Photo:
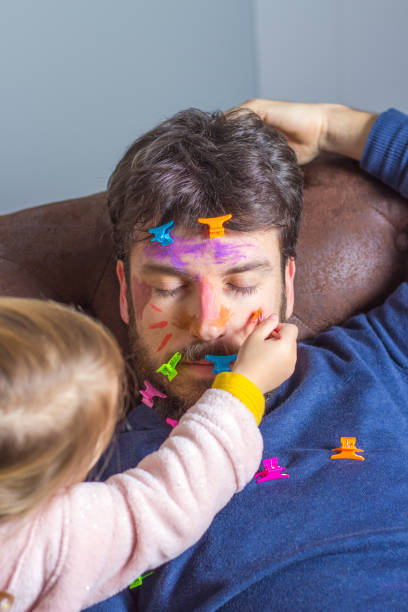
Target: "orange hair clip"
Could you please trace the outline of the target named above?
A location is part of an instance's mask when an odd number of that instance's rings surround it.
[[[226,215],[212,218],[198,218],[198,222],[209,226],[209,238],[211,239],[224,236],[224,229],[223,224],[227,221],[233,217],[230,213]]]

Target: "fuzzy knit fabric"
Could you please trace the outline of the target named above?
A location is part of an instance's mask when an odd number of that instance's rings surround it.
[[[223,389],[209,389],[183,417],[159,450],[145,457],[136,468],[110,478],[104,483],[81,483],[55,497],[43,511],[21,523],[6,523],[0,527],[1,554],[0,559],[0,587],[15,596],[13,612],[30,610],[56,612],[77,611],[96,602],[106,599],[126,587],[141,574],[174,558],[199,540],[219,510],[223,508],[234,494],[242,490],[257,469],[261,458],[263,443],[254,416],[241,401]]]

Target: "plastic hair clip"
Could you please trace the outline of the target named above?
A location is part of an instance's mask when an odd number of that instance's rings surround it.
[[[138,391],[142,397],[142,402],[146,405],[151,408],[153,407],[153,397],[167,398],[167,395],[163,393],[158,390],[151,384],[146,380],[144,380],[145,389]]]
[[[173,428],[177,426],[179,422],[179,421],[168,417],[167,419],[166,417],[166,422]]]
[[[167,363],[161,365],[156,371],[157,373],[161,373],[165,376],[168,376],[170,382],[178,373],[175,368],[182,356],[180,352],[176,352],[172,357]]]
[[[363,461],[365,460],[363,456],[357,455],[357,452],[364,452],[363,449],[356,448],[356,437],[340,437],[341,447],[332,449],[332,451],[341,451],[337,454],[331,455],[330,459],[351,459]]]
[[[154,571],[151,571],[139,577],[129,585],[129,589],[132,589],[137,587],[141,585],[142,584],[142,580],[148,576],[154,573]]]
[[[284,472],[285,468],[278,465],[278,458],[274,457],[263,460],[264,470],[261,471],[255,474],[254,478],[257,478],[257,483],[263,482],[276,479],[280,479],[289,478],[289,474]]]
[[[231,371],[230,367],[230,363],[236,360],[237,354],[228,355],[220,356],[211,355],[207,354],[204,358],[214,364],[213,374],[217,374],[222,372]]]
[[[151,242],[157,241],[163,246],[169,245],[169,244],[173,243],[173,238],[168,234],[176,222],[171,221],[166,224],[153,228],[148,229],[149,233],[153,234],[153,239],[152,237]]]
[[[209,226],[209,238],[211,239],[225,236],[224,235],[224,229],[223,224],[227,221],[233,217],[230,213],[226,215],[212,218],[198,218],[198,222]]]

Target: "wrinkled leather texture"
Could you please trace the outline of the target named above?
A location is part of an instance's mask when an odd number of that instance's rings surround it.
[[[299,327],[301,339],[307,338],[332,325],[343,321],[351,315],[380,303],[406,277],[408,245],[408,202],[360,170],[357,162],[334,156],[317,159],[305,167],[305,198],[303,222],[298,244],[297,269],[295,285],[295,307],[292,319]],[[106,207],[106,193],[100,193],[81,198],[39,206],[0,217],[0,294],[51,299],[76,305],[102,321],[116,336],[126,354],[127,350],[126,327],[119,317],[118,293],[109,218]]]

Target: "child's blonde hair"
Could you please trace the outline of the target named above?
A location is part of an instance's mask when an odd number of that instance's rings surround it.
[[[122,408],[122,388],[124,380],[124,365],[118,345],[109,332],[99,324],[88,317],[60,304],[31,299],[1,297],[0,302],[0,522],[23,516],[40,505],[60,489],[83,479],[92,465],[107,446]]]

